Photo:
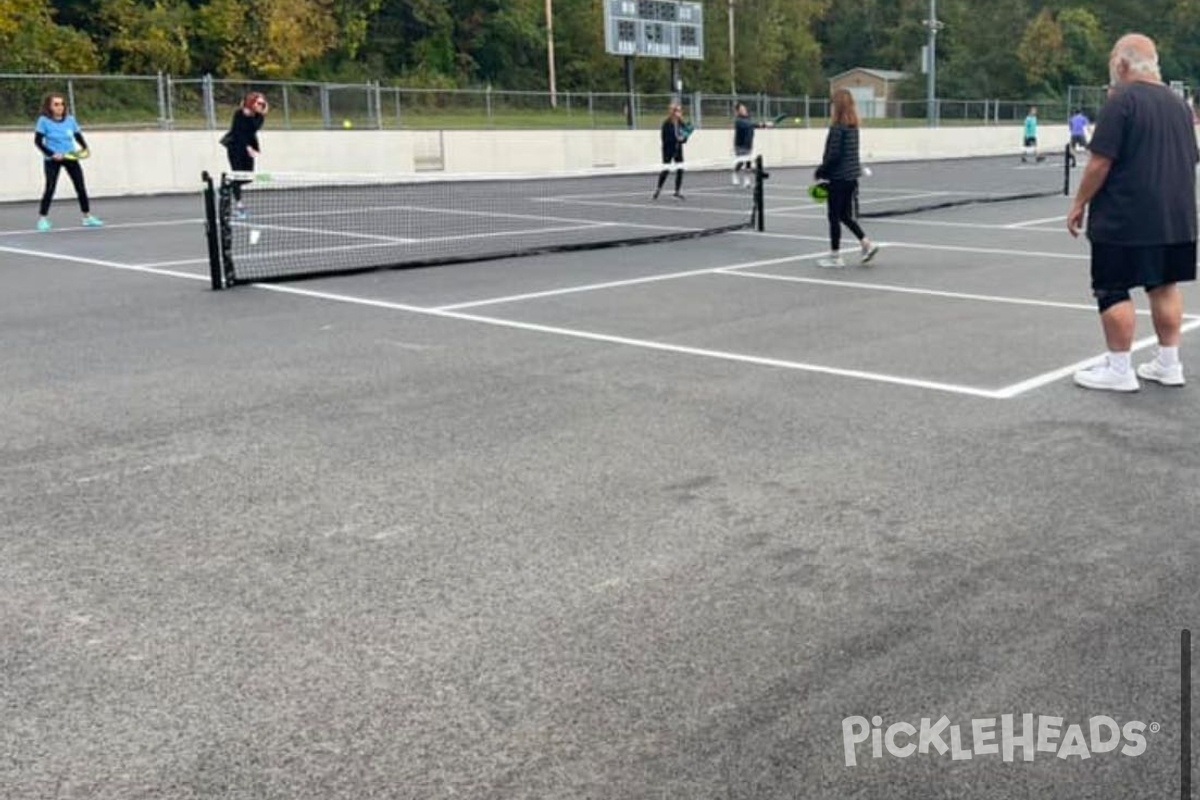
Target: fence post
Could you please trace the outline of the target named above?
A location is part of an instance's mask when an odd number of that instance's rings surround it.
[[[158,71],[156,78],[156,90],[158,109],[158,120],[160,129],[169,129],[169,116],[167,108],[164,78],[162,71]]]
[[[596,123],[594,111],[594,98],[592,90],[589,88],[588,95],[588,113],[590,124],[592,128],[596,128]]]
[[[70,109],[72,114],[79,115],[80,111],[77,107],[74,92],[74,87],[73,80],[68,79],[67,84],[67,95],[68,109]]]
[[[694,126],[701,127],[703,126],[702,116],[703,118],[701,100],[703,95],[697,91],[692,93],[693,121]]]
[[[217,127],[216,110],[216,104],[214,94],[213,79],[211,75],[206,73],[202,81],[202,88],[203,102],[208,130],[215,130]]]
[[[489,81],[486,87],[485,96],[486,117],[488,126],[490,127],[494,127],[492,106],[492,86]]]
[[[332,129],[332,124],[329,91],[328,84],[321,83],[319,93],[323,127],[326,129]]]
[[[811,128],[810,111],[810,97],[807,93],[804,97],[804,108],[805,128]]]

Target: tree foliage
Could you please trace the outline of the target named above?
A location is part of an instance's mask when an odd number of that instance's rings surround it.
[[[374,79],[426,85],[540,89],[549,87],[547,0],[0,0],[0,67],[4,70],[197,74],[242,78],[325,78]],[[1193,82],[1200,77],[1200,0],[938,0],[937,71],[939,96],[963,98],[1013,98],[1063,92],[1071,84],[1093,84],[1105,81],[1108,48],[1118,35],[1136,29],[1158,40],[1165,77]],[[919,52],[928,39],[929,0],[704,0],[706,59],[682,64],[685,86],[711,93],[825,94],[830,76],[858,65],[910,73],[905,91],[915,97],[924,93]],[[620,92],[623,88],[622,59],[605,54],[602,0],[552,0],[557,89]],[[636,72],[640,89],[668,88],[669,65],[660,59],[637,59]],[[728,17],[734,11],[733,63]]]
[[[0,69],[11,72],[91,72],[99,68],[101,60],[98,47],[90,38],[75,28],[58,24],[55,18],[55,9],[45,0],[0,0]]]

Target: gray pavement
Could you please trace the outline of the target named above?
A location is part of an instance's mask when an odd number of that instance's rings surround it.
[[[885,248],[873,266],[821,271],[825,223],[783,180],[769,188],[770,230],[658,245],[209,292],[198,195],[96,201],[107,229],[73,231],[69,188],[54,208],[59,231],[34,234],[32,204],[0,205],[0,454],[0,798],[35,799],[689,798],[1115,798],[1180,797],[1180,634],[1199,622],[1200,399],[1195,386],[1116,396],[1074,388],[1068,371],[1103,350],[1087,287],[1087,246],[1064,233],[1064,197],[868,223]],[[873,756],[870,731],[854,726],[877,715],[882,727],[945,718],[962,734],[954,756],[949,727],[922,754]],[[1005,714],[1047,729],[1046,749],[993,753]],[[848,766],[844,727],[866,731]],[[1103,715],[1126,727],[1114,750],[1101,720]],[[920,739],[897,728],[896,749]]]

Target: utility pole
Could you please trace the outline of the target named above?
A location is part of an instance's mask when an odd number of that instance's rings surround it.
[[[735,98],[737,94],[736,85],[735,46],[735,4],[734,0],[728,0],[728,26],[729,48],[729,61],[731,96]]]
[[[553,24],[553,0],[545,0],[545,11],[547,34],[550,104],[552,108],[557,108],[557,100],[554,45]]]
[[[944,27],[942,23],[937,20],[936,5],[936,0],[930,0],[930,7],[929,18],[922,23],[928,28],[927,63],[926,62],[927,81],[927,125],[934,128],[937,123],[936,78],[936,38],[938,31]]]

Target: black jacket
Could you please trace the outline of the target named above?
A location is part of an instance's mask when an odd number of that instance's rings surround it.
[[[239,153],[244,153],[247,147],[252,147],[256,152],[261,150],[257,134],[264,122],[264,116],[258,113],[246,116],[240,108],[234,112],[229,131],[222,140],[226,147]]]
[[[683,123],[677,125],[673,119],[666,119],[661,128],[662,161],[666,162],[677,160],[682,161],[684,140]]]
[[[821,180],[833,180],[846,181],[859,179],[861,172],[859,149],[859,129],[838,125],[834,125],[829,129],[822,161],[816,172],[816,177]]]

